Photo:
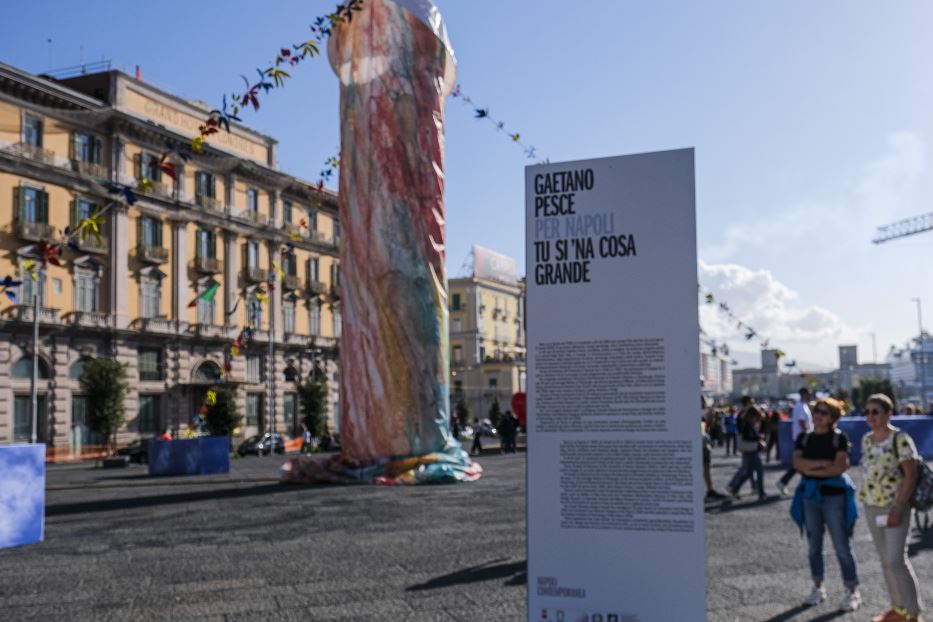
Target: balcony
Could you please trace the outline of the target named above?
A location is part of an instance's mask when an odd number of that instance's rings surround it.
[[[324,294],[327,290],[327,285],[321,281],[312,280],[307,282],[307,288],[310,293],[314,295],[320,295]]]
[[[284,276],[283,283],[284,289],[289,290],[295,290],[301,288],[301,282],[300,278],[296,275],[287,274]]]
[[[33,322],[33,305],[17,305],[10,309],[13,319],[25,322]],[[43,324],[53,324],[58,325],[60,321],[59,317],[60,309],[40,307],[39,312],[39,322]]]
[[[112,324],[110,318],[109,314],[101,312],[76,311],[69,314],[69,323],[73,326],[91,328],[110,328]]]
[[[283,223],[282,230],[291,238],[299,236],[304,239],[304,230],[300,227],[291,223]]]
[[[307,346],[309,342],[310,338],[308,336],[295,333],[286,332],[284,335],[284,340],[287,345]]]
[[[98,238],[93,235],[89,235],[82,240],[80,236],[77,236],[74,241],[79,249],[85,252],[100,254],[107,254],[109,250],[109,240],[107,236],[102,235]]]
[[[17,220],[14,224],[14,229],[17,236],[25,240],[37,242],[44,240],[49,240],[54,234],[55,228],[48,223],[32,222]]]
[[[336,348],[338,344],[337,338],[320,336],[313,336],[311,339],[310,347],[313,347],[331,349]]]
[[[338,282],[337,284],[332,284],[330,288],[330,295],[334,300],[339,300],[341,296],[340,286]]]
[[[50,165],[55,164],[55,157],[53,152],[38,146],[22,143],[17,143],[7,148],[7,151],[15,155],[35,161]]]
[[[207,338],[227,338],[227,328],[223,326],[212,324],[197,323],[192,325],[189,330],[197,336]]]
[[[97,163],[73,159],[72,158],[71,163],[72,169],[82,175],[95,178],[104,179],[109,179],[109,173],[108,168],[101,164]]]
[[[173,334],[175,331],[175,325],[174,321],[164,318],[138,318],[137,323],[140,331],[158,334]]]
[[[248,210],[244,210],[237,215],[238,218],[258,225],[267,225],[267,218],[263,215],[256,211]]]
[[[195,204],[201,208],[208,211],[218,213],[224,213],[225,210],[223,202],[215,198],[197,194],[195,197]]]
[[[242,277],[246,282],[255,283],[265,283],[268,277],[268,272],[262,268],[254,267],[246,267],[242,273]]]
[[[310,231],[310,237],[311,241],[319,244],[331,246],[335,245],[331,237],[322,232],[316,230]]]
[[[169,252],[165,247],[142,244],[137,245],[137,258],[142,261],[155,264],[163,264],[168,262],[169,258]]]
[[[174,189],[172,185],[159,182],[150,182],[151,184],[149,188],[146,192],[146,194],[157,196],[170,199],[174,197]]]
[[[199,272],[206,274],[215,274],[222,271],[222,262],[214,257],[196,257],[194,261],[194,269]]]

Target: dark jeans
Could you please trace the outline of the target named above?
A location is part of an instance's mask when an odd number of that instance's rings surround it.
[[[852,544],[852,538],[846,526],[846,495],[823,495],[818,503],[810,499],[803,498],[804,519],[809,547],[809,561],[812,577],[815,583],[822,583],[824,576],[824,563],[823,552],[824,530],[829,532],[840,567],[844,585],[851,590],[859,585],[856,560]]]
[[[771,449],[775,447],[775,459],[779,461],[780,457],[779,436],[777,431],[771,432],[767,441],[767,444],[765,452],[766,461],[770,461]]]
[[[482,454],[481,438],[481,434],[477,430],[474,435],[473,443],[470,450],[470,455],[477,454]]]
[[[787,486],[792,478],[797,474],[796,470],[791,466],[784,474],[780,479],[780,485]]]
[[[730,455],[730,443],[731,445],[731,454],[734,455],[737,453],[737,432],[727,432],[725,435],[725,440],[726,456]]]
[[[759,496],[764,496],[764,470],[760,452],[742,452],[742,464],[730,482],[729,489],[732,491],[738,492],[743,484],[752,477],[753,473],[757,476],[757,480],[752,484],[757,487]]]

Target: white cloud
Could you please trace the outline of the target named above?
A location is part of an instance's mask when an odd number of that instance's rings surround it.
[[[723,230],[720,238],[702,246],[700,255],[710,261],[723,262],[739,260],[746,254],[769,258],[806,253],[830,231],[835,239],[848,242],[852,248],[864,251],[877,226],[916,213],[928,211],[928,207],[920,208],[917,194],[927,169],[926,144],[919,133],[902,131],[889,134],[886,138],[886,151],[882,156],[866,165],[853,181],[840,183],[838,196],[794,201],[763,212],[756,220],[730,222]]]
[[[770,339],[770,346],[785,350],[791,358],[798,356],[824,364],[831,364],[836,344],[854,339],[858,332],[849,326],[833,311],[818,306],[802,304],[797,293],[779,281],[767,270],[753,270],[737,264],[709,264],[699,260],[699,277],[701,285],[716,296],[715,304],[700,304],[700,322],[707,335],[716,341],[729,343],[735,348],[753,350],[757,348],[759,340],[746,342],[743,333],[719,306],[718,302],[726,302],[736,317],[756,330],[762,339]]]
[[[34,530],[35,520],[43,521],[44,494],[45,482],[42,467],[17,461],[10,457],[11,452],[0,448],[0,471],[3,475],[0,479],[0,548],[21,544],[25,535]]]

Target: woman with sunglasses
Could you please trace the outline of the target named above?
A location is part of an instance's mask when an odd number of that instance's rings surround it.
[[[864,506],[869,529],[881,560],[884,577],[892,603],[892,610],[875,617],[871,622],[922,622],[917,579],[907,556],[906,543],[910,525],[910,510],[909,501],[916,485],[918,474],[917,462],[919,455],[912,438],[889,423],[894,410],[892,400],[884,394],[873,394],[866,400],[865,415],[870,431],[863,437],[861,465],[864,476],[864,484],[858,495]]]
[[[825,600],[823,547],[824,531],[828,531],[839,563],[846,591],[838,607],[840,611],[856,611],[861,605],[856,557],[854,553],[852,536],[855,522],[858,516],[854,484],[848,475],[850,442],[846,435],[836,428],[836,423],[844,412],[844,403],[831,398],[818,399],[813,411],[813,431],[800,434],[796,440],[793,461],[794,469],[802,475],[792,503],[791,514],[807,535],[811,575],[814,585],[812,592],[804,602],[808,605],[816,605]]]

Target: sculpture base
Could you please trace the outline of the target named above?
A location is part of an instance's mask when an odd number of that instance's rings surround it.
[[[482,466],[472,461],[458,442],[442,451],[418,456],[388,458],[365,464],[347,460],[341,455],[322,457],[303,455],[288,460],[282,467],[282,481],[286,483],[307,484],[322,483],[355,484],[403,485],[454,483],[475,481],[482,476]]]

